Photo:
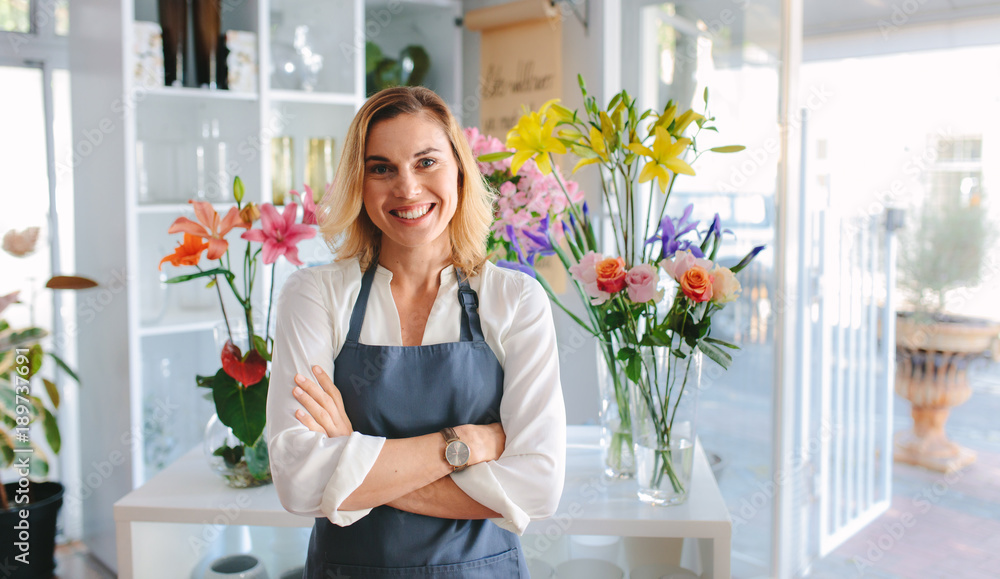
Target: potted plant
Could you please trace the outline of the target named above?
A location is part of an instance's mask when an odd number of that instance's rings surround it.
[[[1000,332],[1000,324],[994,321],[955,315],[948,310],[949,298],[979,284],[995,237],[993,227],[980,197],[976,195],[967,203],[924,203],[902,235],[898,266],[900,287],[907,296],[910,308],[898,314],[896,332],[897,362],[896,393],[912,402],[913,430],[897,433],[895,455],[897,461],[945,472],[961,469],[975,460],[975,453],[948,440],[944,428],[951,408],[965,402],[971,395],[966,373],[971,362],[995,350]]]
[[[301,196],[295,190],[290,193],[301,198],[303,208],[302,219],[298,221],[298,204],[288,202],[281,213],[270,203],[243,202],[245,189],[238,175],[233,181],[235,204],[221,217],[211,203],[191,200],[197,221],[179,216],[168,229],[169,234],[183,234],[183,239],[171,254],[162,258],[160,268],[166,261],[175,266],[194,266],[198,271],[168,278],[165,283],[180,283],[197,280],[218,295],[223,321],[215,328],[220,349],[220,369],[212,376],[196,376],[197,386],[210,389],[216,412],[206,427],[204,443],[209,464],[233,488],[253,487],[271,483],[270,464],[264,432],[266,413],[266,403],[273,338],[270,332],[275,268],[271,268],[270,295],[264,317],[259,316],[253,301],[253,289],[260,266],[273,264],[280,256],[300,267],[297,244],[316,235],[317,209],[310,187]],[[242,229],[241,239],[248,241],[242,252],[231,250],[227,237],[234,229]],[[227,311],[223,297],[224,290],[240,304],[238,312]],[[210,261],[216,262],[213,266],[201,267],[202,254]],[[243,276],[237,277],[236,271],[243,271]]]
[[[56,383],[40,375],[46,356],[69,376],[78,381],[76,374],[54,353],[44,351],[41,341],[49,334],[43,329],[33,326],[14,329],[5,318],[0,317],[0,448],[0,467],[13,470],[18,479],[0,486],[0,543],[11,556],[4,561],[5,578],[50,578],[55,568],[54,556],[57,516],[62,504],[64,488],[60,483],[46,480],[49,473],[49,460],[45,446],[56,455],[61,449],[61,437],[55,414],[61,400]],[[4,236],[3,249],[15,257],[24,257],[32,253],[38,234],[38,227],[33,227],[21,232],[11,231]],[[45,285],[52,289],[82,289],[95,286],[94,282],[80,277],[56,276]],[[0,315],[12,304],[18,302],[19,291],[0,297]],[[43,437],[47,445],[39,444]]]

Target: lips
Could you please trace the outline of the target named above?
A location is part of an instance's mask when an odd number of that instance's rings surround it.
[[[406,220],[415,220],[419,219],[428,213],[434,208],[434,204],[430,203],[431,204],[426,204],[411,206],[390,210],[391,214],[398,218]]]

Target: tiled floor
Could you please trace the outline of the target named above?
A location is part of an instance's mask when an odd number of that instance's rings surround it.
[[[79,542],[75,542],[57,546],[56,553],[56,559],[57,565],[55,579],[116,579],[115,574],[91,557],[85,547]]]

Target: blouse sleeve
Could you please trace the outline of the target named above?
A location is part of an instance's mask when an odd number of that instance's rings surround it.
[[[549,301],[543,289],[536,281],[525,275],[512,325],[500,339],[505,354],[503,395],[500,407],[501,422],[506,436],[506,448],[499,460],[477,464],[451,475],[456,484],[473,499],[503,516],[492,521],[505,529],[522,535],[530,520],[549,517],[555,513],[563,489],[565,472],[566,424],[565,410],[560,381],[556,336]]]
[[[321,287],[310,270],[301,270],[294,273],[286,282],[277,305],[273,357],[266,409],[267,439],[273,481],[281,503],[288,512],[311,517],[327,516],[335,525],[346,526],[367,515],[371,509],[344,511],[339,509],[340,504],[361,484],[375,462],[385,440],[381,437],[368,436],[355,432],[348,436],[329,438],[324,434],[310,431],[295,418],[294,411],[304,408],[292,395],[296,372],[312,379],[311,366],[318,365],[333,377],[334,343],[340,330],[325,295],[330,291]]]

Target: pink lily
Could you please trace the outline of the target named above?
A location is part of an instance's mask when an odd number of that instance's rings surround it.
[[[294,190],[290,191],[291,195],[298,197],[301,200],[303,208],[303,215],[302,224],[307,225],[314,225],[318,224],[316,212],[317,206],[314,200],[313,193],[309,185],[304,185],[305,194],[301,194]]]
[[[249,224],[243,222],[236,207],[231,207],[225,217],[221,218],[209,202],[201,201],[189,201],[194,207],[195,215],[199,224],[185,217],[178,217],[168,229],[168,233],[186,233],[203,238],[209,243],[206,255],[207,259],[219,259],[228,250],[228,242],[223,238],[235,227],[251,228]]]
[[[284,255],[289,262],[298,266],[304,265],[298,258],[297,243],[316,236],[316,230],[307,225],[295,223],[298,206],[294,203],[286,205],[283,213],[279,214],[276,208],[270,203],[266,203],[260,206],[262,229],[252,229],[242,234],[242,238],[251,241],[264,243],[262,256],[264,264],[270,264],[275,262],[279,256]]]

